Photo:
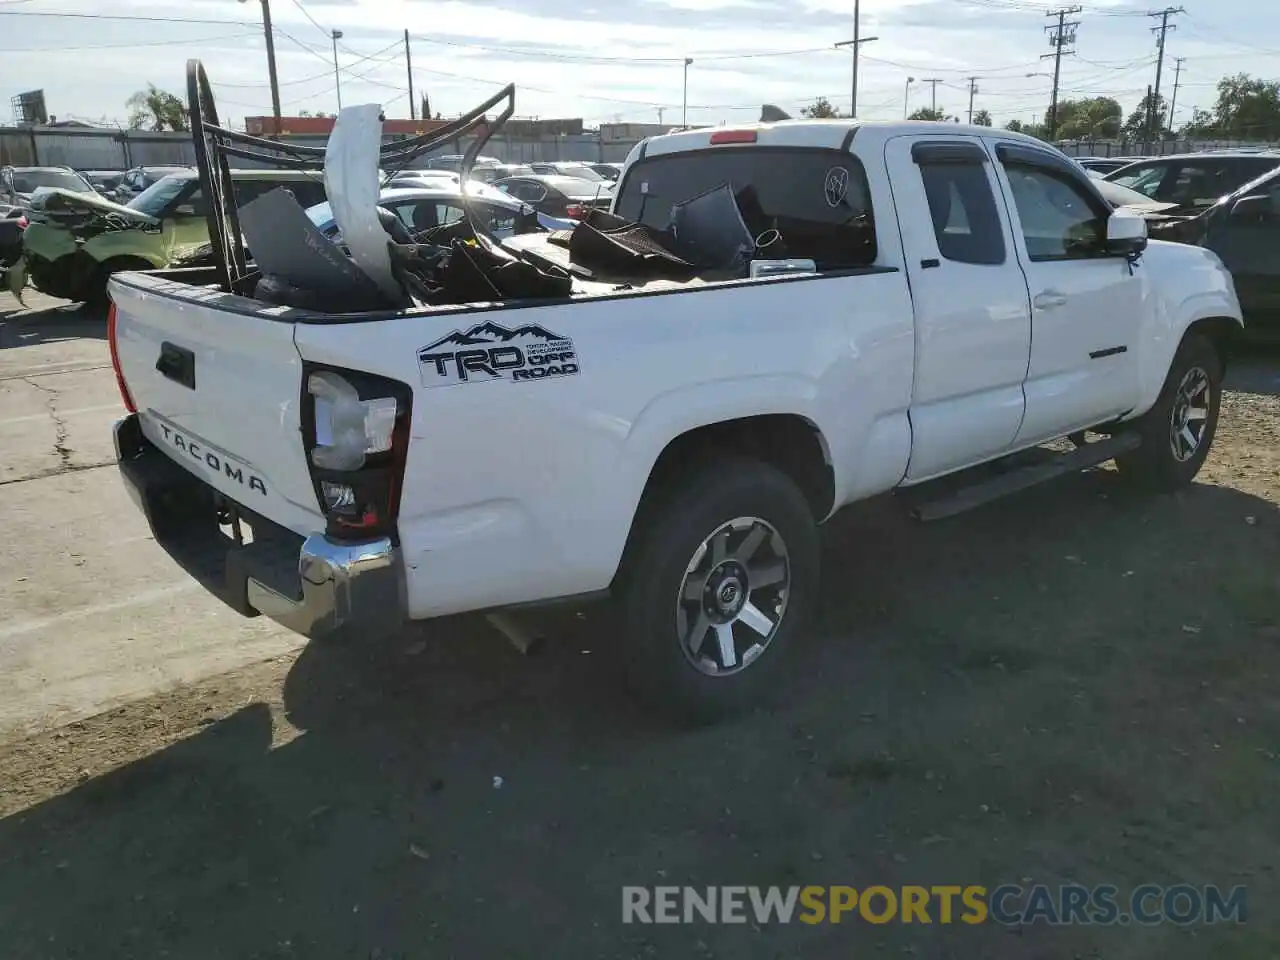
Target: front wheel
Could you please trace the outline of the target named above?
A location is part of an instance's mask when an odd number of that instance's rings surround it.
[[[1172,362],[1164,387],[1154,406],[1134,423],[1142,437],[1142,445],[1132,453],[1117,458],[1117,467],[1123,476],[1148,489],[1172,490],[1191,482],[1200,470],[1210,450],[1218,422],[1223,372],[1222,360],[1213,342],[1203,336],[1191,335],[1181,344]]]
[[[728,457],[689,472],[637,516],[637,530],[627,552],[617,592],[622,632],[620,651],[630,686],[649,705],[679,721],[707,722],[743,711],[773,686],[788,642],[807,620],[818,594],[819,546],[814,516],[799,489],[783,472],[757,461]]]

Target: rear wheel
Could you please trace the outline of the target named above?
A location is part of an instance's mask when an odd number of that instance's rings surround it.
[[[662,713],[679,720],[705,722],[738,713],[755,702],[774,685],[788,643],[809,617],[818,590],[819,552],[815,521],[804,497],[789,477],[767,464],[728,457],[685,474],[641,512],[620,578],[618,593],[623,637],[621,653],[629,684],[642,699]]]
[[[1173,360],[1164,386],[1155,405],[1134,424],[1142,437],[1142,445],[1132,453],[1117,458],[1117,466],[1123,476],[1143,487],[1155,490],[1172,490],[1191,482],[1205,461],[1215,435],[1219,414],[1223,368],[1221,357],[1212,341],[1200,335],[1190,335],[1180,346]]]

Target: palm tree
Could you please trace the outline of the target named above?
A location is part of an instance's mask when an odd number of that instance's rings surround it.
[[[138,129],[186,131],[189,127],[187,108],[179,97],[158,88],[149,82],[146,90],[136,92],[125,103],[130,110],[129,125],[131,129]]]

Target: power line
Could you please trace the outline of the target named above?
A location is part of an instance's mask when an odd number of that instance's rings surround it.
[[[62,52],[109,49],[128,49],[159,46],[171,46],[181,43],[199,44],[217,42],[223,40],[247,38],[257,36],[256,32],[243,32],[234,34],[225,34],[211,37],[193,38],[186,40],[135,41],[124,43],[95,44],[82,46],[26,47],[0,48],[0,53]]]

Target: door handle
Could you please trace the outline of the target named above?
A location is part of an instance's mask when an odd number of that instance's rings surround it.
[[[1037,309],[1046,310],[1062,306],[1066,304],[1068,299],[1066,295],[1056,290],[1046,290],[1037,295],[1033,300],[1033,306]]]

